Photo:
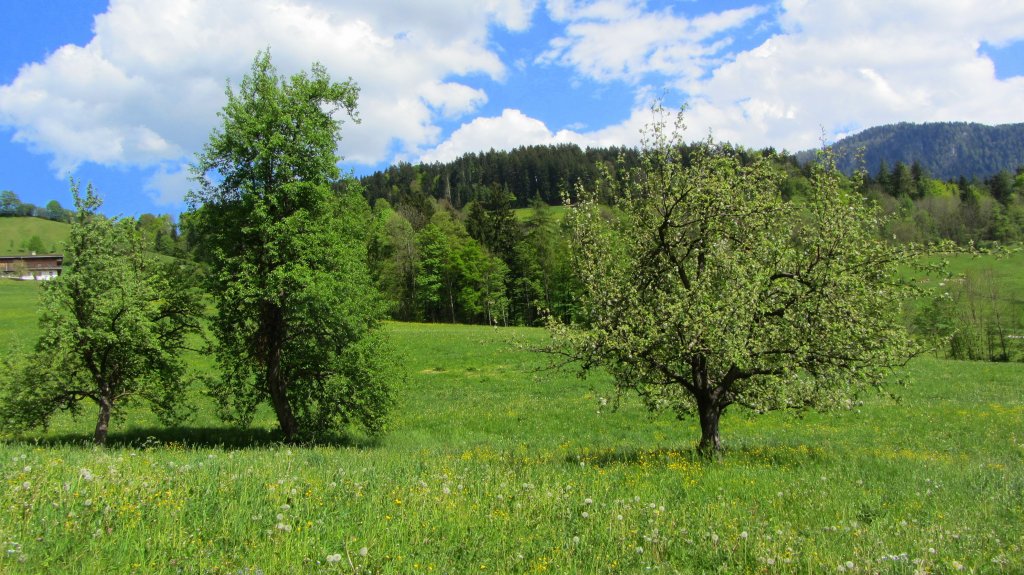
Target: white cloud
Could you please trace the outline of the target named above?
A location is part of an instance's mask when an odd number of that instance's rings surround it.
[[[567,34],[553,41],[541,61],[572,67],[579,74],[600,81],[619,80],[637,84],[656,80],[689,100],[688,123],[695,138],[712,131],[716,137],[753,146],[777,146],[794,150],[816,146],[824,129],[829,137],[839,137],[854,127],[861,129],[890,122],[966,120],[993,123],[1022,121],[1020,108],[1008,103],[1024,101],[1024,77],[997,80],[992,62],[978,51],[982,42],[1001,47],[1024,38],[1024,3],[1005,0],[994,2],[910,0],[896,3],[889,0],[782,1],[777,20],[782,31],[753,49],[727,54],[732,33],[766,11],[755,7],[710,14],[689,19],[669,11],[649,11],[639,2],[605,0],[591,3],[551,0],[548,5],[553,17],[568,22]]]
[[[144,183],[144,190],[149,193],[154,203],[160,205],[179,205],[183,203],[187,194],[194,186],[190,179],[189,164],[170,165],[162,164],[157,169],[155,173]]]
[[[420,157],[420,162],[450,162],[465,153],[491,149],[506,150],[525,145],[541,145],[554,143],[555,137],[542,121],[525,116],[521,111],[513,109],[505,109],[500,117],[478,117],[455,130],[447,140]]]
[[[528,116],[518,109],[505,109],[499,117],[478,117],[455,130],[447,140],[422,155],[418,160],[426,163],[451,161],[466,153],[490,150],[510,150],[520,146],[574,143],[583,148],[635,145],[639,142],[641,128],[651,120],[649,108],[637,107],[624,122],[589,132],[580,132],[569,128],[552,132],[544,122]]]
[[[723,33],[739,28],[765,12],[766,8],[754,6],[703,15],[692,19],[675,14],[672,10],[649,11],[640,3],[626,0],[577,3],[561,0],[553,0],[547,5],[553,18],[566,23],[566,34],[551,41],[548,49],[537,60],[541,63],[555,63],[574,68],[582,74],[603,82],[622,80],[633,83],[650,74],[661,74],[677,78],[696,79],[704,75],[730,43]]]
[[[54,171],[62,174],[88,162],[109,166],[156,167],[186,159],[199,149],[217,120],[226,80],[239,81],[258,50],[270,47],[280,74],[290,74],[320,60],[337,81],[350,76],[362,87],[359,108],[362,125],[346,124],[341,152],[354,162],[373,163],[385,160],[394,149],[414,151],[435,144],[440,132],[435,123],[440,117],[454,118],[474,111],[488,99],[485,93],[458,80],[459,76],[478,75],[503,79],[506,67],[488,44],[488,26],[497,25],[519,30],[528,25],[534,8],[534,0],[475,2],[470,0],[400,1],[383,6],[374,0],[348,2],[281,0],[179,0],[112,0],[107,12],[95,18],[93,39],[85,46],[65,45],[42,62],[24,67],[12,83],[0,87],[0,124],[13,128],[15,140],[26,144],[34,151],[51,155]]]
[[[397,0],[384,6],[376,0],[349,0],[342,9],[335,0],[112,0],[107,11],[95,20],[93,40],[84,46],[63,46],[43,61],[23,67],[13,82],[0,88],[0,127],[12,128],[15,140],[52,157],[54,172],[62,176],[85,162],[118,167],[146,167],[153,172],[145,191],[161,202],[179,202],[188,183],[179,168],[206,140],[224,100],[225,80],[242,78],[257,51],[270,46],[280,73],[289,74],[320,60],[337,81],[351,76],[361,86],[360,124],[346,123],[340,150],[350,162],[370,164],[402,157],[447,161],[465,152],[569,141],[584,146],[637,144],[652,95],[688,99],[687,123],[695,140],[712,131],[717,138],[753,146],[771,145],[796,150],[817,145],[823,127],[831,138],[858,128],[898,121],[972,120],[993,123],[1023,120],[1018,103],[1024,101],[1024,76],[999,81],[991,61],[978,51],[981,45],[1004,46],[1024,39],[1024,3],[1012,0],[975,1],[965,0],[789,0],[703,14],[694,13],[697,3],[669,3],[669,8],[650,10],[642,0],[546,0],[549,16],[565,29],[541,46],[496,46],[490,32],[493,25],[520,32],[529,28],[537,0]],[[480,78],[503,82],[507,75],[526,74],[536,64],[569,68],[580,87],[589,79],[604,83],[603,89],[630,89],[635,97],[628,120],[602,127],[600,118],[585,116],[562,119],[568,129],[554,129],[481,88]],[[761,24],[778,32],[753,48],[743,45],[743,36]],[[500,116],[472,118],[485,104],[497,101],[507,107]],[[445,138],[440,123],[466,118],[462,126]],[[522,33],[514,42],[534,37]]]
[[[983,6],[966,1],[893,3],[886,0],[850,0],[825,3],[783,2],[783,32],[756,49],[741,54],[715,71],[711,79],[679,84],[692,97],[691,123],[698,127],[714,129],[717,136],[755,146],[775,145],[793,150],[815,146],[823,128],[829,138],[843,136],[852,126],[859,129],[901,121],[948,121],[965,120],[995,123],[1022,121],[1020,109],[1006,103],[1024,101],[1024,78],[997,80],[991,60],[977,52],[980,42],[1005,42],[1024,37],[1024,4],[1007,2],[987,3]]]

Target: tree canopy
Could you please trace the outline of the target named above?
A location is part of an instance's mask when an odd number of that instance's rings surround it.
[[[132,219],[109,219],[97,213],[100,201],[89,186],[83,198],[74,182],[71,189],[77,207],[65,253],[65,266],[60,276],[45,283],[40,321],[41,336],[35,349],[16,370],[6,370],[2,406],[4,424],[15,429],[44,426],[59,409],[78,410],[83,400],[91,400],[99,407],[94,442],[105,444],[113,411],[127,400],[142,399],[166,422],[178,419],[189,382],[184,364],[178,356],[191,335],[198,332],[203,300],[190,288],[178,263],[161,264],[144,253]]]
[[[366,269],[370,212],[356,181],[331,189],[339,175],[337,149],[341,123],[336,113],[355,118],[358,87],[351,81],[335,83],[319,63],[286,79],[278,75],[267,51],[257,56],[236,93],[229,87],[220,127],[216,128],[192,168],[199,189],[190,196],[191,208],[184,220],[198,257],[210,265],[210,288],[217,302],[217,358],[223,376],[211,386],[225,417],[248,423],[258,403],[269,399],[286,439],[315,438],[357,422],[371,432],[380,432],[391,400],[390,386],[400,374],[378,323],[385,310]]]
[[[900,301],[913,288],[900,280],[896,269],[911,253],[879,239],[880,219],[873,205],[847,186],[827,155],[814,169],[806,198],[799,203],[784,201],[779,191],[780,175],[767,157],[743,165],[730,150],[707,141],[691,149],[686,159],[681,153],[682,119],[671,130],[662,114],[646,133],[639,165],[620,178],[607,173],[594,188],[578,188],[578,202],[567,217],[572,236],[571,255],[579,282],[578,323],[568,324],[552,319],[553,351],[581,364],[584,371],[600,366],[612,373],[618,391],[635,391],[651,410],[672,409],[681,417],[696,412],[703,430],[698,449],[707,454],[721,449],[718,426],[721,413],[733,404],[757,411],[841,407],[865,387],[881,383],[891,367],[904,362],[914,347],[902,324]],[[596,201],[603,186],[612,188],[618,201],[610,217]]]

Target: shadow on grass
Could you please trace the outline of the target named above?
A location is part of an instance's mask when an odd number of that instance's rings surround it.
[[[610,448],[606,449],[586,449],[567,453],[564,462],[577,465],[582,464],[600,467],[617,466],[665,467],[675,464],[700,465],[707,463],[707,459],[698,454],[695,448],[684,449],[662,448],[646,449],[624,448]]]
[[[164,446],[191,449],[218,448],[228,450],[254,449],[285,445],[284,437],[279,431],[262,429],[236,429],[220,427],[135,427],[123,431],[111,432],[108,436],[106,447],[111,448],[141,449],[158,448]],[[300,447],[345,447],[361,449],[372,449],[381,446],[381,439],[353,433],[334,435],[312,441],[298,441],[287,444]],[[25,436],[5,441],[5,443],[29,443],[43,447],[74,446],[92,446],[92,435],[67,433],[63,434],[52,434],[41,437]]]
[[[709,458],[699,453],[695,447],[685,448],[666,448],[638,449],[630,448],[586,449],[566,453],[565,462],[574,465],[584,464],[598,467],[619,466],[632,466],[658,468],[676,468],[697,467],[721,463],[785,468],[819,464],[834,459],[837,455],[824,448],[803,445],[742,445],[731,448],[727,446],[721,453],[716,456]]]

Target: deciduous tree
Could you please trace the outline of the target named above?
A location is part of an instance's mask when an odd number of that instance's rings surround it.
[[[214,325],[219,342],[217,356],[223,375],[212,387],[225,417],[247,423],[259,403],[269,399],[286,440],[321,437],[356,422],[372,433],[380,432],[391,400],[391,386],[400,373],[379,323],[385,309],[366,270],[370,212],[357,183],[349,182],[331,189],[339,174],[336,150],[341,126],[337,113],[355,118],[358,87],[351,81],[335,83],[321,64],[287,79],[278,75],[268,52],[259,54],[236,92],[228,88],[221,126],[214,130],[192,169],[200,189],[191,195],[191,212],[185,219],[198,257],[211,264],[211,287],[219,309]]]
[[[165,422],[179,419],[183,399],[189,383],[180,354],[191,334],[198,333],[203,299],[192,290],[176,263],[160,264],[144,254],[132,220],[107,218],[96,212],[101,202],[89,186],[83,198],[74,183],[71,190],[77,207],[65,253],[65,266],[60,276],[45,283],[40,324],[41,336],[34,351],[24,361],[21,369],[6,373],[3,389],[2,416],[6,426],[16,429],[45,426],[53,414],[62,409],[77,411],[82,401],[92,400],[99,408],[94,435],[96,444],[105,444],[114,409],[133,399],[145,400]]]
[[[552,319],[553,351],[580,363],[584,371],[600,366],[612,373],[618,391],[635,391],[651,410],[672,409],[680,416],[697,413],[701,428],[700,451],[708,455],[721,449],[718,420],[727,408],[735,404],[759,412],[778,409],[826,408],[846,405],[860,389],[883,382],[891,367],[904,363],[915,347],[903,327],[899,302],[913,288],[901,281],[896,268],[910,253],[878,240],[879,221],[873,206],[846,187],[827,155],[815,169],[806,198],[798,204],[781,199],[779,174],[764,157],[743,165],[731,151],[708,141],[691,149],[687,161],[681,157],[681,115],[673,131],[661,114],[647,132],[640,166],[618,180],[607,172],[596,187],[578,189],[579,202],[569,213],[572,255],[582,289],[578,303],[582,321],[571,326]],[[596,199],[602,186],[614,187],[619,201],[611,218],[604,217]]]

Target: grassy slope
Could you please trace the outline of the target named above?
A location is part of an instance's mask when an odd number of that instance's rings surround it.
[[[115,422],[112,438],[122,446],[101,451],[65,441],[89,437],[92,407],[80,419],[62,418],[50,433],[32,436],[44,442],[0,445],[0,541],[9,542],[0,559],[0,572],[33,573],[73,564],[80,573],[291,573],[642,572],[834,572],[849,561],[856,573],[953,572],[959,564],[983,572],[1024,571],[1024,375],[1019,366],[918,360],[907,371],[914,383],[898,390],[900,403],[874,396],[852,411],[795,418],[782,413],[756,417],[734,410],[723,419],[723,432],[730,449],[725,461],[710,465],[694,458],[690,447],[698,435],[695,422],[649,417],[630,399],[617,412],[598,413],[599,397],[610,393],[606,377],[578,381],[572,374],[538,370],[546,360],[521,348],[543,343],[543,330],[393,323],[389,328],[406,357],[410,378],[402,390],[392,431],[382,442],[301,448],[262,443],[240,449],[209,444],[238,442],[238,434],[218,430],[205,403],[193,424],[204,432],[161,431],[143,410],[131,409]],[[274,420],[264,412],[247,439],[266,442]],[[4,314],[0,328],[20,320]]]
[[[22,245],[34,235],[39,236],[48,253],[61,253],[63,244],[70,234],[70,225],[34,217],[1,217],[0,222],[0,255],[16,255],[29,253]]]
[[[554,222],[560,222],[564,217],[568,208],[563,205],[555,205],[548,208]],[[524,222],[528,220],[533,214],[533,208],[519,208],[512,211],[517,221]]]
[[[13,349],[27,349],[33,345],[37,332],[38,317],[37,312],[42,282],[30,281],[18,281],[0,278],[0,327],[0,353]]]
[[[949,272],[955,275],[961,275],[967,273],[978,274],[991,273],[1006,296],[1011,294],[1019,302],[1024,302],[1024,250],[1018,249],[1008,254],[996,256],[975,256],[961,255],[947,258]]]

